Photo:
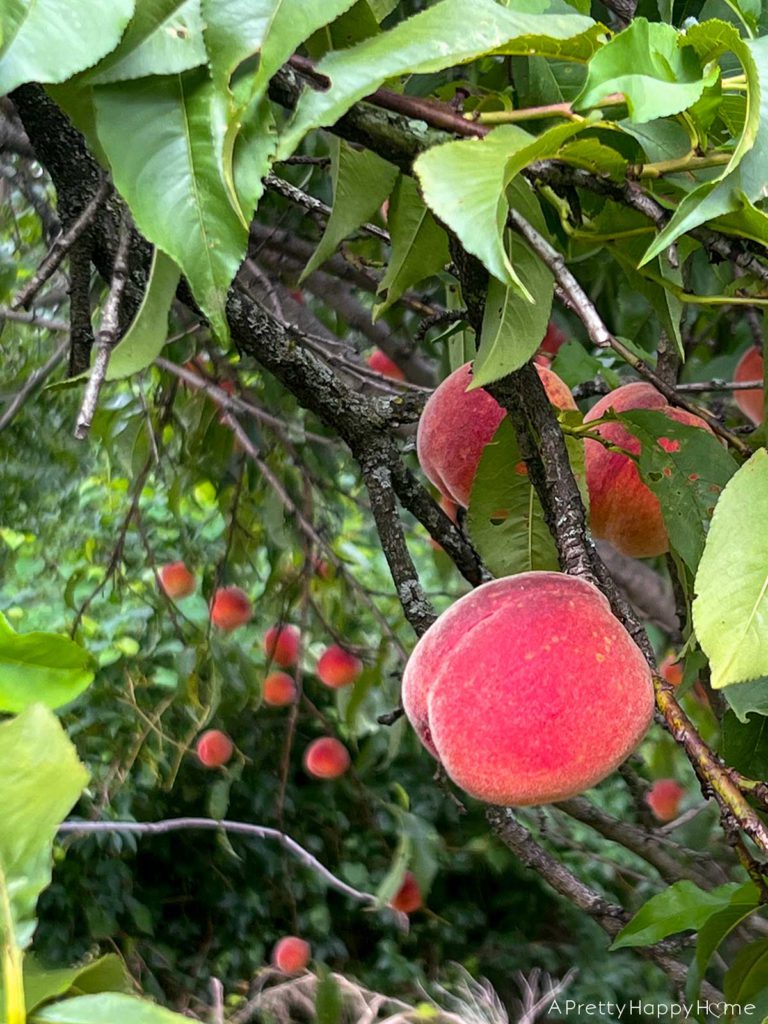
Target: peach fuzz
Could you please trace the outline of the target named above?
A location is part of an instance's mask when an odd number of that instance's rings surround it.
[[[161,567],[158,573],[159,584],[164,593],[171,599],[179,599],[190,595],[194,592],[196,585],[195,577],[181,560]]]
[[[291,667],[297,663],[300,643],[300,630],[294,625],[284,624],[271,627],[266,631],[263,642],[263,649],[270,660],[282,668]]]
[[[658,499],[642,481],[636,464],[629,456],[607,450],[600,442],[586,438],[585,443],[586,477],[590,501],[590,525],[594,536],[607,540],[620,552],[631,557],[653,557],[669,551],[669,542]],[[636,409],[658,410],[675,422],[694,426],[709,431],[707,424],[696,415],[669,405],[664,397],[649,383],[635,382],[621,387],[600,399],[584,417],[585,424],[600,418],[611,409],[618,413]],[[636,455],[640,453],[641,443],[619,422],[609,423],[596,427],[596,432],[607,441]]]
[[[734,382],[745,382],[764,378],[764,362],[762,353],[759,347],[755,345],[747,349],[740,359],[734,372]],[[760,425],[764,418],[764,397],[763,388],[742,390],[734,390],[733,395],[736,403],[741,412],[756,425]]]
[[[218,589],[215,593],[210,614],[213,625],[222,630],[228,632],[248,623],[252,615],[252,605],[247,595],[240,588],[232,586]]]
[[[216,768],[225,765],[231,758],[234,748],[232,740],[222,731],[213,729],[205,732],[199,737],[196,746],[196,753],[202,765],[209,768]]]
[[[555,572],[528,572],[486,583],[458,600],[422,636],[409,659],[403,677],[403,706],[422,743],[438,758],[453,781],[470,795],[489,803],[517,806],[551,803],[584,792],[610,774],[637,746],[651,722],[655,702],[649,665],[622,625],[612,614],[607,600],[590,582]]]
[[[366,362],[369,368],[382,375],[394,380],[403,381],[406,379],[404,371],[385,353],[381,349],[376,349],[367,357]]]
[[[303,970],[307,967],[311,954],[311,946],[304,940],[295,936],[285,936],[278,941],[274,948],[272,955],[272,963],[275,968],[286,974],[293,974]]]
[[[345,773],[350,764],[350,757],[348,751],[340,741],[332,737],[321,737],[310,744],[307,748],[304,755],[304,766],[309,774],[319,779],[335,779]]]
[[[401,885],[397,892],[391,900],[390,905],[393,909],[404,913],[409,914],[421,908],[422,904],[422,898],[420,889],[415,877],[411,871],[406,871]]]
[[[684,788],[676,781],[672,779],[661,779],[654,782],[646,797],[646,802],[659,822],[669,822],[678,816],[680,802],[685,793]]]
[[[328,687],[336,689],[352,684],[358,679],[363,669],[363,664],[361,660],[338,645],[331,645],[321,656],[317,663],[316,673],[321,682]]]
[[[263,686],[263,700],[265,704],[277,707],[289,705],[295,702],[297,695],[297,688],[295,680],[289,675],[282,671],[273,671],[266,676]]]
[[[471,364],[467,363],[446,377],[429,398],[420,417],[417,433],[417,454],[422,470],[430,481],[444,496],[465,507],[469,504],[471,488],[483,450],[491,441],[505,414],[493,397],[482,388],[471,391],[466,390],[471,382]],[[561,379],[545,366],[535,364],[550,401],[560,409],[575,410],[576,406],[569,389]]]

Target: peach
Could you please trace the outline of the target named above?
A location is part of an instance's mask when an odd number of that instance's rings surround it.
[[[244,591],[237,587],[232,586],[217,589],[214,596],[210,614],[213,625],[222,630],[228,632],[248,623],[252,615],[252,603]]]
[[[375,349],[367,358],[366,361],[369,368],[382,375],[394,380],[402,381],[406,380],[404,371],[385,353],[379,349]]]
[[[568,340],[566,335],[554,321],[550,321],[548,325],[546,333],[540,345],[540,352],[545,353],[552,357],[556,355],[562,345]]]
[[[625,629],[612,613],[608,601],[592,583],[556,572],[528,572],[483,584],[454,603],[421,637],[409,659],[403,677],[403,707],[424,746],[441,761],[448,775],[466,792],[485,802],[521,806],[554,802],[585,791],[610,774],[637,746],[651,722],[654,700],[650,668]]]
[[[209,768],[216,768],[225,765],[231,758],[234,748],[233,742],[226,734],[219,730],[214,729],[204,732],[199,738],[196,745],[196,752],[201,764]]]
[[[341,688],[355,682],[359,677],[363,669],[363,664],[361,660],[338,645],[332,645],[326,649],[318,661],[316,673],[321,682],[332,689]]]
[[[263,686],[263,699],[266,704],[272,706],[285,706],[295,702],[297,695],[297,688],[295,680],[289,675],[282,671],[273,671],[266,676]]]
[[[464,507],[468,505],[473,480],[484,448],[492,439],[506,413],[485,389],[466,390],[471,381],[471,364],[467,363],[446,377],[426,402],[417,430],[417,452],[420,465],[426,476],[444,496]],[[572,396],[564,382],[545,366],[535,365],[551,403],[562,409],[577,409]]]
[[[646,802],[657,819],[661,822],[669,822],[678,816],[680,802],[685,793],[684,788],[676,781],[672,779],[661,779],[654,782],[646,797]]]
[[[629,456],[607,450],[600,442],[588,438],[585,442],[586,476],[590,502],[590,523],[594,536],[610,541],[623,554],[634,557],[650,557],[659,555],[669,550],[669,541],[658,499],[642,481],[636,464]],[[635,409],[660,410],[672,421],[709,430],[707,424],[696,415],[669,405],[664,397],[648,382],[634,382],[621,387],[600,399],[585,416],[584,422],[588,423],[600,418],[611,409],[618,413]],[[609,423],[596,427],[596,432],[607,441],[634,454],[640,453],[641,443],[619,422]]]
[[[758,346],[754,345],[746,350],[740,359],[734,372],[734,381],[741,382],[763,379],[764,375],[764,365],[763,354]],[[764,395],[763,388],[737,390],[733,392],[734,398],[739,409],[746,416],[756,425],[760,425],[764,418]]]
[[[669,652],[662,661],[659,666],[659,673],[665,681],[674,687],[678,687],[682,683],[684,672],[684,667],[682,662],[678,661],[674,652]]]
[[[334,779],[345,773],[350,764],[350,757],[348,751],[340,741],[332,737],[321,737],[310,744],[307,748],[304,755],[304,766],[309,774],[321,779]]]
[[[195,577],[181,560],[161,567],[158,574],[159,585],[167,596],[174,600],[188,596],[194,592],[196,585]]]
[[[265,634],[263,642],[263,648],[268,658],[280,667],[285,668],[295,665],[298,659],[300,643],[300,630],[295,625],[281,624],[269,628]]]
[[[284,973],[292,974],[305,970],[311,957],[311,948],[308,942],[295,936],[285,936],[278,941],[273,950],[272,959],[273,966]]]
[[[404,913],[409,914],[421,908],[422,904],[422,898],[420,888],[416,879],[411,871],[406,871],[402,883],[400,887],[390,902],[390,906],[394,909]]]

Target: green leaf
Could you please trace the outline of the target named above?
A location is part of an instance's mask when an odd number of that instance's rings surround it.
[[[24,962],[24,981],[25,999],[28,1012],[49,1001],[67,994],[76,995],[124,989],[129,983],[125,968],[119,957],[112,953],[79,967],[56,969],[45,969],[31,956],[26,956]]]
[[[203,40],[203,24],[200,7],[201,0],[141,0],[135,14],[118,46],[84,78],[90,84],[101,84],[134,79],[152,75],[176,74],[199,66],[206,62],[206,52]]]
[[[768,779],[768,720],[765,716],[756,714],[750,716],[745,723],[740,723],[734,711],[728,711],[723,717],[721,728],[721,742],[719,751],[725,762],[748,778],[755,779]],[[729,694],[739,687],[732,687],[726,692]]]
[[[0,17],[3,45],[0,55],[0,96],[27,82],[58,83],[93,65],[117,45],[134,11],[134,0],[80,0],[74,5],[71,0],[5,0]]]
[[[760,906],[759,894],[755,885],[749,882],[733,893],[729,906],[714,914],[702,925],[697,937],[695,958],[688,972],[686,983],[686,995],[693,1001],[697,996],[708,965],[715,952],[728,935]]]
[[[643,481],[658,498],[672,548],[679,553],[688,567],[695,572],[704,548],[709,522],[722,491],[738,466],[715,436],[701,428],[673,421],[662,412],[654,410],[632,410],[617,417],[641,443],[638,468]]]
[[[617,388],[620,384],[620,380],[615,371],[606,366],[597,358],[587,351],[580,342],[573,340],[567,342],[559,349],[551,368],[571,389],[584,382],[600,377],[605,380],[611,389]]]
[[[344,1006],[344,1001],[340,987],[327,968],[323,968],[320,972],[315,995],[315,1024],[340,1024],[343,1018]]]
[[[542,508],[527,474],[527,468],[521,458],[514,429],[506,416],[497,430],[491,443],[484,449],[472,487],[468,515],[468,529],[474,545],[493,575],[499,577],[532,570],[557,570],[559,566],[556,547],[545,521]]]
[[[35,908],[39,894],[50,884],[53,840],[61,822],[77,800],[87,780],[87,774],[77,757],[76,751],[53,713],[37,703],[15,718],[0,724],[0,815],[3,826],[0,830],[0,905],[8,899],[13,936],[7,936],[3,917],[0,913],[0,944],[11,939],[22,949],[30,943],[35,926]]]
[[[156,248],[154,253],[146,290],[139,310],[125,335],[114,349],[108,367],[106,379],[110,381],[124,378],[147,368],[161,352],[168,336],[168,318],[180,277],[179,269],[172,260]]]
[[[393,189],[398,173],[397,168],[370,151],[356,149],[343,140],[332,139],[331,150],[333,190],[334,196],[333,209],[320,242],[301,275],[301,281],[330,257],[342,241],[373,216]]]
[[[586,84],[573,105],[579,110],[597,106],[607,95],[624,93],[631,120],[641,123],[673,115],[688,108],[698,100],[706,87],[716,80],[720,70],[715,66],[705,75],[697,54],[689,47],[684,45],[685,37],[671,26],[661,23],[649,23],[645,18],[639,17],[594,54],[588,66]]]
[[[768,716],[768,675],[754,681],[729,685],[724,691],[724,697],[738,719],[743,723],[747,722],[749,713],[754,713],[764,716]]]
[[[374,307],[373,318],[377,319],[410,288],[426,278],[439,273],[450,260],[447,236],[436,222],[431,212],[422,201],[415,183],[411,177],[401,174],[391,196],[387,219],[391,237],[391,255],[386,272],[378,288],[378,295],[384,299]]]
[[[188,1018],[172,1012],[154,1004],[126,994],[105,993],[103,994],[82,996],[56,1003],[39,1010],[31,1015],[32,1024],[107,1024],[107,1022],[118,1024],[182,1024],[188,1024]]]
[[[137,225],[144,235],[178,264],[215,333],[224,341],[229,337],[225,311],[227,292],[246,251],[247,231],[229,199],[211,130],[212,85],[206,71],[192,71],[178,76],[158,77],[96,88],[95,101],[99,136],[111,164],[115,184],[128,203]]]
[[[740,948],[734,957],[733,962],[724,979],[724,994],[727,1001],[744,1005],[753,997],[763,992],[765,988],[765,980],[768,975],[768,939],[761,938]]]
[[[244,104],[264,95],[270,79],[304,41],[318,29],[352,6],[354,0],[202,0],[206,27],[205,34],[213,79],[219,89],[228,88],[232,74],[246,59],[259,54],[258,68],[247,82],[247,95],[241,98]]]
[[[729,883],[708,891],[701,890],[692,882],[684,880],[674,884],[645,903],[628,924],[621,930],[611,946],[612,950],[634,946],[650,945],[672,934],[688,930],[698,930],[714,914],[726,908],[730,903],[732,894],[742,887],[737,883]]]
[[[87,688],[94,678],[92,657],[85,650],[68,637],[40,632],[17,634],[10,626],[4,616],[0,613],[0,711],[14,713],[22,711],[32,704],[40,703],[51,709],[68,704]]]
[[[710,662],[712,673],[712,686],[717,689],[768,675],[768,538],[764,526],[764,510],[768,505],[768,453],[762,448],[734,475],[718,501],[695,581],[696,598],[693,603],[693,621],[697,637]]]
[[[594,125],[587,122],[558,125],[535,137],[516,125],[504,125],[491,132],[483,139],[459,140],[430,148],[415,160],[414,170],[420,182],[425,200],[439,219],[457,234],[466,250],[476,256],[497,280],[516,289],[527,301],[533,301],[504,248],[504,231],[509,210],[506,188],[515,176],[531,162],[553,156],[571,136]]]
[[[742,63],[748,82],[747,109],[744,130],[729,162],[722,174],[704,183],[687,194],[681,202],[669,222],[652,243],[643,258],[643,263],[660,254],[681,235],[706,222],[741,210],[746,200],[750,205],[765,195],[765,167],[768,160],[768,37],[744,41],[733,26],[721,21],[709,21],[691,27],[685,34],[685,44],[694,47],[702,62],[715,60],[726,51],[733,51]],[[768,225],[764,235],[768,239]]]
[[[467,12],[466,0],[443,0],[430,8],[400,23],[391,30],[372,37],[349,49],[330,53],[316,67],[332,81],[330,88],[322,91],[308,90],[302,95],[293,118],[281,141],[279,155],[281,159],[290,156],[309,130],[335,123],[351,106],[390,79],[403,74],[426,74],[468,62],[486,53],[528,53],[533,48],[542,55],[555,56],[564,51],[581,54],[583,60],[592,52],[602,28],[589,18],[574,14],[544,14],[549,0],[528,0],[513,11],[501,7],[492,0],[473,0],[471,16]]]

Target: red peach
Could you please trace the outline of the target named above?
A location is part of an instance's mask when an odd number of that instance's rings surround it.
[[[741,382],[763,379],[764,375],[764,362],[762,353],[759,347],[755,345],[747,349],[740,359],[734,372],[734,381]],[[739,409],[746,416],[756,425],[760,425],[764,418],[764,397],[763,388],[737,390],[733,392],[734,398]]]
[[[658,499],[642,481],[636,464],[629,456],[609,451],[599,442],[588,438],[585,443],[586,475],[590,501],[590,522],[593,535],[610,541],[622,554],[634,557],[653,557],[669,550],[669,541]],[[645,382],[636,382],[622,386],[600,399],[585,416],[584,422],[588,423],[600,418],[611,409],[618,413],[634,409],[660,410],[672,421],[697,427],[709,431],[707,424],[697,416],[669,405],[664,397],[651,385]],[[610,422],[595,428],[602,438],[634,454],[640,453],[641,443],[619,422]]]
[[[291,667],[297,663],[300,644],[300,630],[294,625],[282,624],[269,628],[265,634],[263,642],[264,651],[268,658],[277,665],[283,668]]]
[[[471,381],[471,363],[467,363],[449,375],[432,394],[425,405],[417,429],[417,454],[423,472],[442,494],[464,507],[468,505],[473,480],[484,448],[492,439],[506,413],[485,389],[466,390]],[[546,367],[536,364],[535,366],[551,402],[561,409],[576,409],[576,405],[568,388],[559,377]]]
[[[290,675],[281,671],[273,671],[266,676],[263,686],[263,699],[266,704],[272,706],[285,706],[295,702],[297,694],[296,682]]]
[[[273,950],[272,959],[273,966],[284,973],[291,974],[303,971],[308,965],[311,955],[311,947],[306,941],[294,936],[285,936],[278,941]]]
[[[350,756],[347,750],[340,741],[332,737],[322,737],[312,742],[307,748],[304,755],[304,766],[309,774],[321,779],[334,779],[345,773],[350,764]]]
[[[552,356],[556,355],[562,345],[568,340],[566,335],[554,321],[550,321],[548,325],[546,333],[540,345],[540,352],[547,353]]]
[[[316,673],[321,682],[332,689],[341,688],[355,682],[359,677],[363,669],[363,664],[361,660],[338,645],[332,645],[323,653],[318,661]]]
[[[205,732],[199,737],[196,746],[196,752],[199,760],[205,767],[216,768],[225,765],[231,758],[234,748],[232,740],[222,731],[213,729]]]
[[[403,706],[422,743],[439,759],[454,782],[471,795],[486,802],[508,805],[531,805],[559,801],[587,790],[611,773],[634,749],[650,725],[654,704],[651,670],[626,630],[611,612],[607,599],[590,582],[555,572],[528,572],[483,584],[458,600],[420,637],[403,674]]]
[[[678,687],[682,682],[684,673],[684,667],[682,662],[678,661],[674,652],[669,652],[659,665],[659,673],[668,683],[674,687]]]
[[[646,802],[657,819],[662,822],[672,821],[678,815],[680,802],[685,793],[684,788],[676,781],[672,779],[661,779],[654,782],[646,797]]]
[[[404,371],[385,353],[381,349],[376,349],[366,358],[367,366],[376,372],[394,380],[402,381],[406,380]]]
[[[390,902],[390,906],[394,909],[404,913],[409,914],[421,908],[422,904],[422,898],[420,888],[416,879],[411,871],[406,871],[402,884]]]
[[[162,567],[158,574],[160,586],[166,595],[173,600],[188,596],[194,592],[196,585],[195,577],[181,560]]]
[[[213,625],[222,630],[228,632],[248,623],[252,615],[252,605],[250,599],[240,588],[232,586],[217,589],[214,596],[210,614]]]

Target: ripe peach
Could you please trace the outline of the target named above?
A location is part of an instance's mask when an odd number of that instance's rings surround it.
[[[586,476],[590,500],[590,522],[593,535],[610,541],[622,554],[634,557],[649,557],[662,554],[669,549],[669,541],[658,499],[642,481],[636,463],[626,455],[609,451],[599,442],[588,438],[585,442]],[[623,386],[600,399],[585,416],[584,422],[588,423],[600,418],[611,409],[618,413],[634,409],[649,409],[662,411],[670,420],[708,430],[707,424],[697,416],[669,405],[664,397],[649,383],[635,382]],[[640,442],[618,421],[595,428],[602,438],[634,454],[640,453]]]
[[[672,821],[678,815],[680,802],[685,793],[684,788],[676,781],[672,779],[661,779],[654,782],[646,797],[646,802],[657,819],[662,822]]]
[[[266,676],[263,686],[263,699],[266,704],[272,706],[285,706],[295,702],[297,695],[297,689],[295,680],[285,672],[279,671],[273,671]]]
[[[196,745],[196,752],[200,761],[205,767],[214,768],[221,767],[229,761],[232,755],[234,748],[232,740],[222,731],[214,729],[204,732],[199,738]]]
[[[363,664],[361,660],[338,645],[332,645],[326,649],[318,661],[316,673],[321,682],[332,689],[341,688],[355,682],[359,677],[363,669]]]
[[[540,351],[549,355],[552,357],[556,355],[562,345],[568,340],[566,335],[554,321],[550,321],[548,325],[546,333],[540,345]]]
[[[298,660],[300,641],[300,630],[294,625],[282,624],[268,628],[263,641],[263,648],[268,658],[277,665],[283,668],[294,666]]]
[[[411,871],[406,871],[402,884],[390,902],[390,906],[394,909],[407,914],[411,913],[421,908],[422,904],[422,898],[420,889],[415,877]]]
[[[758,346],[754,345],[746,350],[740,359],[734,372],[734,381],[741,382],[763,379],[764,373],[764,362],[762,352]],[[756,425],[760,425],[764,418],[764,396],[762,388],[733,391],[733,395],[739,410]]]
[[[307,748],[304,755],[304,766],[309,774],[321,779],[334,779],[345,773],[350,764],[350,757],[348,751],[340,741],[332,737],[322,737],[312,742]]]
[[[186,566],[182,560],[161,567],[158,574],[159,584],[166,595],[174,600],[188,596],[194,592],[196,585],[195,577]]]
[[[240,588],[232,586],[217,589],[214,596],[210,614],[213,625],[222,630],[228,632],[248,623],[252,615],[252,605],[250,599]]]
[[[441,493],[463,507],[468,505],[472,483],[484,448],[490,441],[505,415],[504,411],[486,390],[480,389],[467,392],[466,388],[471,382],[471,364],[467,363],[449,375],[436,389],[425,404],[417,429],[417,454],[423,472]],[[535,365],[551,403],[562,409],[575,409],[576,405],[568,388],[558,376],[543,365]]]
[[[456,601],[422,636],[410,657],[403,676],[403,708],[422,742],[442,763],[449,776],[468,793],[486,802],[508,805],[531,805],[558,801],[589,789],[613,771],[634,749],[650,725],[654,704],[650,669],[629,635],[612,613],[607,600],[590,582],[555,572],[528,572],[486,583]]]
[[[678,661],[674,652],[669,652],[662,661],[659,666],[659,673],[668,683],[674,687],[678,686],[682,683],[684,672],[684,667],[682,662]]]
[[[376,349],[367,357],[366,361],[369,368],[391,379],[401,381],[406,380],[404,371],[385,353],[381,349]]]
[[[294,936],[285,936],[278,941],[274,948],[272,955],[273,966],[284,973],[292,974],[304,970],[308,965],[311,955],[311,947],[306,941]]]

